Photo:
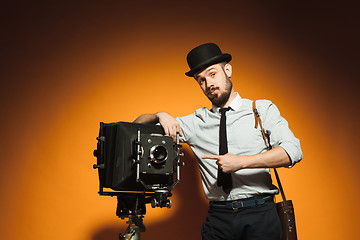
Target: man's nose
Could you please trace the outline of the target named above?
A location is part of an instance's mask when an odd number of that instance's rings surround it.
[[[214,86],[214,81],[210,78],[206,78],[206,87],[209,88],[212,86]]]

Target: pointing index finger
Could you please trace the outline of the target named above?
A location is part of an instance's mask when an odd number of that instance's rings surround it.
[[[204,155],[203,154],[202,159],[209,159],[218,160],[219,158],[219,156],[217,155]]]

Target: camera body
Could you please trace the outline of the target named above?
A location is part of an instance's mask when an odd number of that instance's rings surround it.
[[[160,125],[142,124],[124,122],[108,123],[101,122],[97,146],[97,149],[93,152],[97,159],[97,164],[93,167],[98,169],[100,185],[100,194],[103,188],[109,188],[115,191],[123,191],[127,192],[138,191],[148,191],[171,190],[180,180],[174,178],[177,172],[180,155],[179,151],[180,145],[173,142],[173,138],[165,135],[163,129]]]

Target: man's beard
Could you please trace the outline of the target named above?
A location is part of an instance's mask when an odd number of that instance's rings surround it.
[[[212,103],[214,105],[220,107],[225,105],[229,98],[231,93],[232,87],[232,83],[229,77],[227,75],[226,78],[225,90],[219,97],[217,93],[213,98],[208,97],[208,98]]]

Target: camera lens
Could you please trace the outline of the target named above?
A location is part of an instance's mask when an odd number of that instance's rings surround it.
[[[166,161],[168,153],[166,148],[162,146],[156,145],[151,148],[150,153],[151,160],[155,162],[156,163],[161,163],[165,161]]]

